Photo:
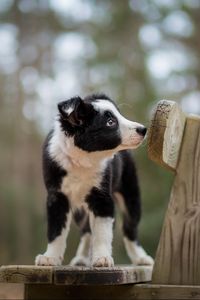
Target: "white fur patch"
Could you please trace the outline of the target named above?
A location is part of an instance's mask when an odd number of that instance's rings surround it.
[[[135,265],[153,265],[154,262],[151,256],[147,255],[147,254],[143,248],[134,241],[130,241],[128,238],[124,237],[124,242],[126,250],[128,255],[131,260],[131,262]]]
[[[70,171],[67,176],[64,177],[62,184],[61,191],[68,197],[71,204],[72,208],[79,207],[83,205],[85,198],[89,193],[91,189],[95,184],[96,183],[93,179],[92,176],[88,176],[91,174],[85,174],[85,177],[83,172],[82,176],[76,176],[73,171],[71,174]]]
[[[67,175],[63,179],[61,186],[61,190],[69,199],[71,203],[72,207],[80,207],[84,202],[85,198],[89,193],[94,186],[98,188],[102,179],[102,173],[107,166],[107,162],[111,159],[113,155],[113,151],[97,151],[89,153],[75,146],[73,137],[68,137],[61,131],[59,123],[56,120],[55,126],[54,133],[50,141],[48,150],[50,155],[61,167],[67,171]]]
[[[118,150],[126,149],[131,148],[133,149],[139,146],[143,140],[143,137],[136,132],[136,128],[139,127],[143,127],[143,125],[139,123],[130,121],[122,116],[116,108],[110,101],[106,100],[99,99],[93,103],[92,104],[96,110],[103,111],[101,112],[108,111],[106,110],[111,111],[118,121],[122,139],[122,145],[120,145]]]
[[[112,251],[113,229],[113,219],[109,217],[95,217],[91,212],[90,214],[90,221],[92,232],[92,265],[95,266],[100,267],[107,266],[111,266],[114,264],[112,256]]]
[[[61,265],[64,255],[66,247],[66,240],[68,235],[71,222],[71,212],[67,214],[67,220],[65,228],[63,228],[60,236],[56,237],[56,239],[52,242],[47,245],[47,249],[45,253],[42,255],[38,255],[35,260],[35,264],[38,265]]]
[[[74,110],[74,107],[70,107],[67,109],[65,109],[65,113],[69,116]]]

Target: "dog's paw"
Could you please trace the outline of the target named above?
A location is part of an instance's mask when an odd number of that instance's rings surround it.
[[[52,257],[44,255],[39,254],[36,258],[35,261],[35,265],[46,266],[54,266],[61,265],[62,261],[62,259],[58,257]]]
[[[73,266],[89,266],[89,259],[88,257],[80,256],[76,256],[71,260],[70,265]]]
[[[150,266],[154,264],[154,261],[152,257],[148,255],[144,255],[146,256],[139,257],[136,262],[136,265],[150,265]]]
[[[110,256],[105,256],[97,258],[93,261],[92,266],[95,267],[110,267],[114,266],[114,262],[112,257]]]

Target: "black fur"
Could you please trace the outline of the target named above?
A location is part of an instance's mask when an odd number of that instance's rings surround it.
[[[62,182],[62,178],[67,175],[67,172],[58,165],[56,161],[51,158],[48,152],[48,145],[51,138],[53,134],[52,130],[47,137],[44,145],[43,152],[43,169],[44,181],[48,192],[47,201],[48,230],[48,238],[49,242],[53,241],[56,237],[60,235],[63,227],[65,226],[66,220],[66,215],[69,211],[69,202],[66,196],[59,191]]]
[[[110,128],[105,132],[106,123],[106,119],[108,119],[108,113],[105,112],[105,116],[101,116],[98,112],[95,117],[89,122],[89,124],[76,133],[74,137],[75,145],[88,152],[99,151],[107,150],[109,149],[113,149],[118,146],[121,142],[121,138],[118,130],[118,124],[116,124],[116,126]],[[104,143],[101,143],[103,139]],[[112,116],[109,117],[112,118]]]
[[[131,240],[136,240],[137,238],[137,226],[140,220],[141,214],[141,208],[140,193],[137,175],[135,166],[133,162],[133,160],[129,151],[124,151],[119,154],[122,156],[123,162],[123,170],[122,170],[120,186],[119,191],[123,196],[124,198],[124,202],[126,209],[126,210],[123,217],[123,227],[124,235]]]
[[[114,217],[114,205],[112,196],[106,189],[103,191],[95,187],[91,190],[91,192],[89,196],[87,196],[86,201],[88,204],[89,209],[93,212],[95,216],[104,217]]]
[[[47,199],[47,205],[48,225],[48,238],[49,242],[52,242],[56,237],[60,235],[62,230],[65,226],[67,215],[69,211],[69,203],[68,199],[63,193],[52,190],[50,190]]]
[[[113,196],[114,192],[119,192],[123,195],[126,208],[126,212],[124,213],[123,230],[126,237],[131,240],[136,240],[137,236],[137,226],[140,219],[141,212],[140,199],[140,194],[135,166],[129,151],[124,150],[117,153],[112,160],[108,162],[105,171],[101,174],[102,178],[100,188],[93,187],[85,200],[88,204],[88,208],[93,212],[95,216],[104,217],[114,217],[114,205]],[[91,103],[99,99],[103,99],[108,100],[114,103],[110,98],[102,94],[98,95],[92,95],[84,98],[84,105],[80,97],[71,98],[68,103],[65,101],[59,104],[58,108],[60,113],[59,120],[61,127],[67,138],[73,136],[75,145],[83,150],[90,152],[112,149],[121,144],[121,137],[118,128],[117,121],[114,126],[108,129],[103,126],[108,118],[116,118],[107,112],[102,116],[99,112],[95,111]],[[67,176],[67,170],[64,170],[50,155],[48,149],[49,143],[54,133],[52,130],[46,140],[43,153],[43,167],[44,179],[48,194],[47,202],[48,224],[48,236],[49,242],[53,241],[61,232],[66,222],[66,215],[69,211],[70,207],[70,200],[64,194],[60,192],[63,177]],[[82,234],[90,231],[88,217],[84,211],[75,211],[75,221],[80,225]],[[65,113],[66,105],[76,105],[76,112],[69,117]]]
[[[108,100],[114,104],[116,108],[117,108],[114,102],[110,98],[103,94],[97,94],[88,96],[83,99],[79,97],[75,97],[68,100],[62,102],[58,104],[58,108],[60,113],[60,119],[61,127],[67,136],[74,136],[75,145],[84,150],[88,152],[108,150],[109,149],[113,149],[118,146],[121,142],[121,138],[119,133],[118,126],[117,122],[115,127],[111,127],[105,131],[106,124],[106,120],[109,118],[115,119],[117,121],[110,112],[106,112],[103,116],[93,108],[92,103],[99,99]],[[75,111],[68,116],[64,111],[71,106],[75,106]],[[102,140],[104,141],[102,144]]]

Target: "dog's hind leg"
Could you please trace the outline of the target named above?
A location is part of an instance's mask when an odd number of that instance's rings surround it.
[[[141,214],[141,208],[140,193],[136,171],[135,166],[131,158],[127,152],[124,163],[124,167],[121,180],[121,187],[119,191],[121,195],[121,201],[123,205],[123,224],[124,242],[127,253],[131,261],[135,265],[153,265],[153,259],[149,256],[138,242],[137,238],[138,224],[140,220]]]
[[[89,266],[90,264],[90,260],[91,240],[91,234],[89,222],[89,218],[87,213],[82,209],[80,210],[76,210],[74,214],[74,217],[75,221],[79,227],[81,232],[81,237],[79,245],[77,249],[75,257],[71,260],[70,265],[83,266]]]

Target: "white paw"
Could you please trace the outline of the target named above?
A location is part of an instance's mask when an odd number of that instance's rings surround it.
[[[54,266],[61,265],[62,261],[62,259],[58,257],[52,257],[44,255],[39,254],[35,259],[35,265],[46,266]]]
[[[114,266],[114,262],[112,257],[110,256],[102,256],[104,257],[100,257],[93,260],[92,266],[95,267],[110,267]]]
[[[154,261],[152,257],[148,255],[145,256],[141,257],[139,257],[136,261],[136,265],[153,265],[154,263]]]
[[[89,259],[88,257],[80,256],[76,256],[71,260],[70,265],[73,266],[89,266]]]

